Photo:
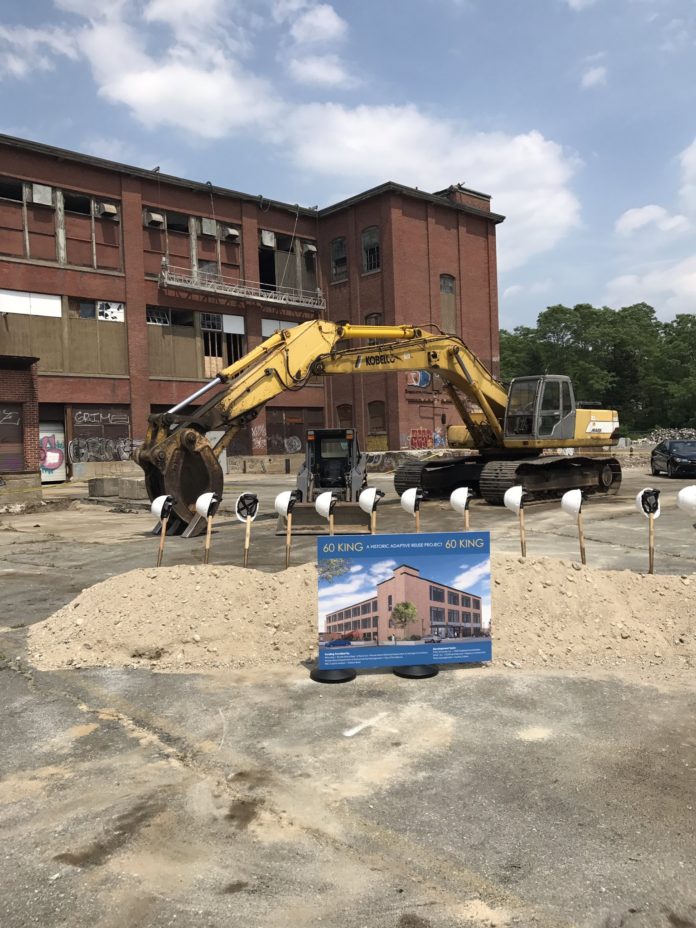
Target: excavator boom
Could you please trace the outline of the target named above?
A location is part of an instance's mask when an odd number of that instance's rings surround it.
[[[313,377],[340,374],[361,374],[424,370],[439,374],[466,427],[467,444],[485,453],[503,452],[510,446],[531,450],[543,447],[543,441],[506,441],[504,426],[508,392],[460,338],[414,326],[357,326],[314,320],[274,334],[239,360],[223,370],[211,382],[166,413],[150,416],[146,438],[136,457],[145,474],[150,499],[166,493],[174,498],[174,511],[185,524],[195,519],[195,501],[206,490],[222,494],[223,475],[217,458],[241,428],[254,419],[267,402],[286,391],[300,390]],[[224,433],[213,449],[204,434],[214,430]],[[193,400],[209,397],[201,406],[191,407]],[[549,444],[579,444],[567,439]],[[350,346],[350,341],[364,343]]]

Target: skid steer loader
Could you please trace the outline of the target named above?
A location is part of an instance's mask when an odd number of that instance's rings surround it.
[[[326,520],[317,513],[314,504],[319,495],[329,491],[341,504],[334,509],[334,529],[338,534],[370,532],[370,514],[363,511],[358,504],[360,492],[367,487],[366,468],[366,456],[360,451],[356,430],[351,429],[315,429],[307,431],[305,460],[297,477],[297,488],[302,493],[301,502],[295,504],[293,511],[293,533],[298,534],[316,534],[326,531]],[[280,515],[276,534],[285,534],[286,527],[285,519]]]

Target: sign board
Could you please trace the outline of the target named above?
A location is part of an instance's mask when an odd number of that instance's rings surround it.
[[[361,536],[322,536],[317,540],[318,586],[319,669],[391,667],[491,661],[490,537],[488,532],[446,533]]]

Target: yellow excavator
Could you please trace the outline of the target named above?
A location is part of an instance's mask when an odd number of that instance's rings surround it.
[[[570,378],[558,374],[515,378],[507,391],[461,339],[427,326],[369,326],[314,320],[275,333],[195,393],[165,413],[150,416],[146,439],[135,457],[144,471],[150,500],[167,493],[174,498],[174,512],[192,535],[197,497],[207,490],[222,495],[223,476],[218,457],[237,432],[251,422],[267,402],[285,391],[298,390],[316,376],[424,370],[439,375],[464,424],[447,428],[448,447],[475,449],[477,454],[409,464],[395,474],[396,491],[418,486],[428,495],[440,495],[462,484],[476,489],[489,503],[500,504],[508,487],[521,483],[528,499],[553,498],[574,487],[586,493],[617,493],[621,480],[621,466],[615,457],[568,455],[565,449],[606,447],[617,439],[618,413],[576,403]],[[204,433],[215,430],[224,432],[213,448]],[[199,406],[186,409],[207,394],[212,396]],[[541,455],[542,451],[558,449],[559,455]],[[351,348],[350,341],[363,343]]]

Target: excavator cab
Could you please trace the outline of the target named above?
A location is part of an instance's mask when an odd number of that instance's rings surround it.
[[[536,440],[543,439],[560,440],[573,438],[575,434],[575,422],[576,404],[571,379],[561,375],[541,375],[515,378],[511,383],[504,423],[504,434],[506,438]]]

